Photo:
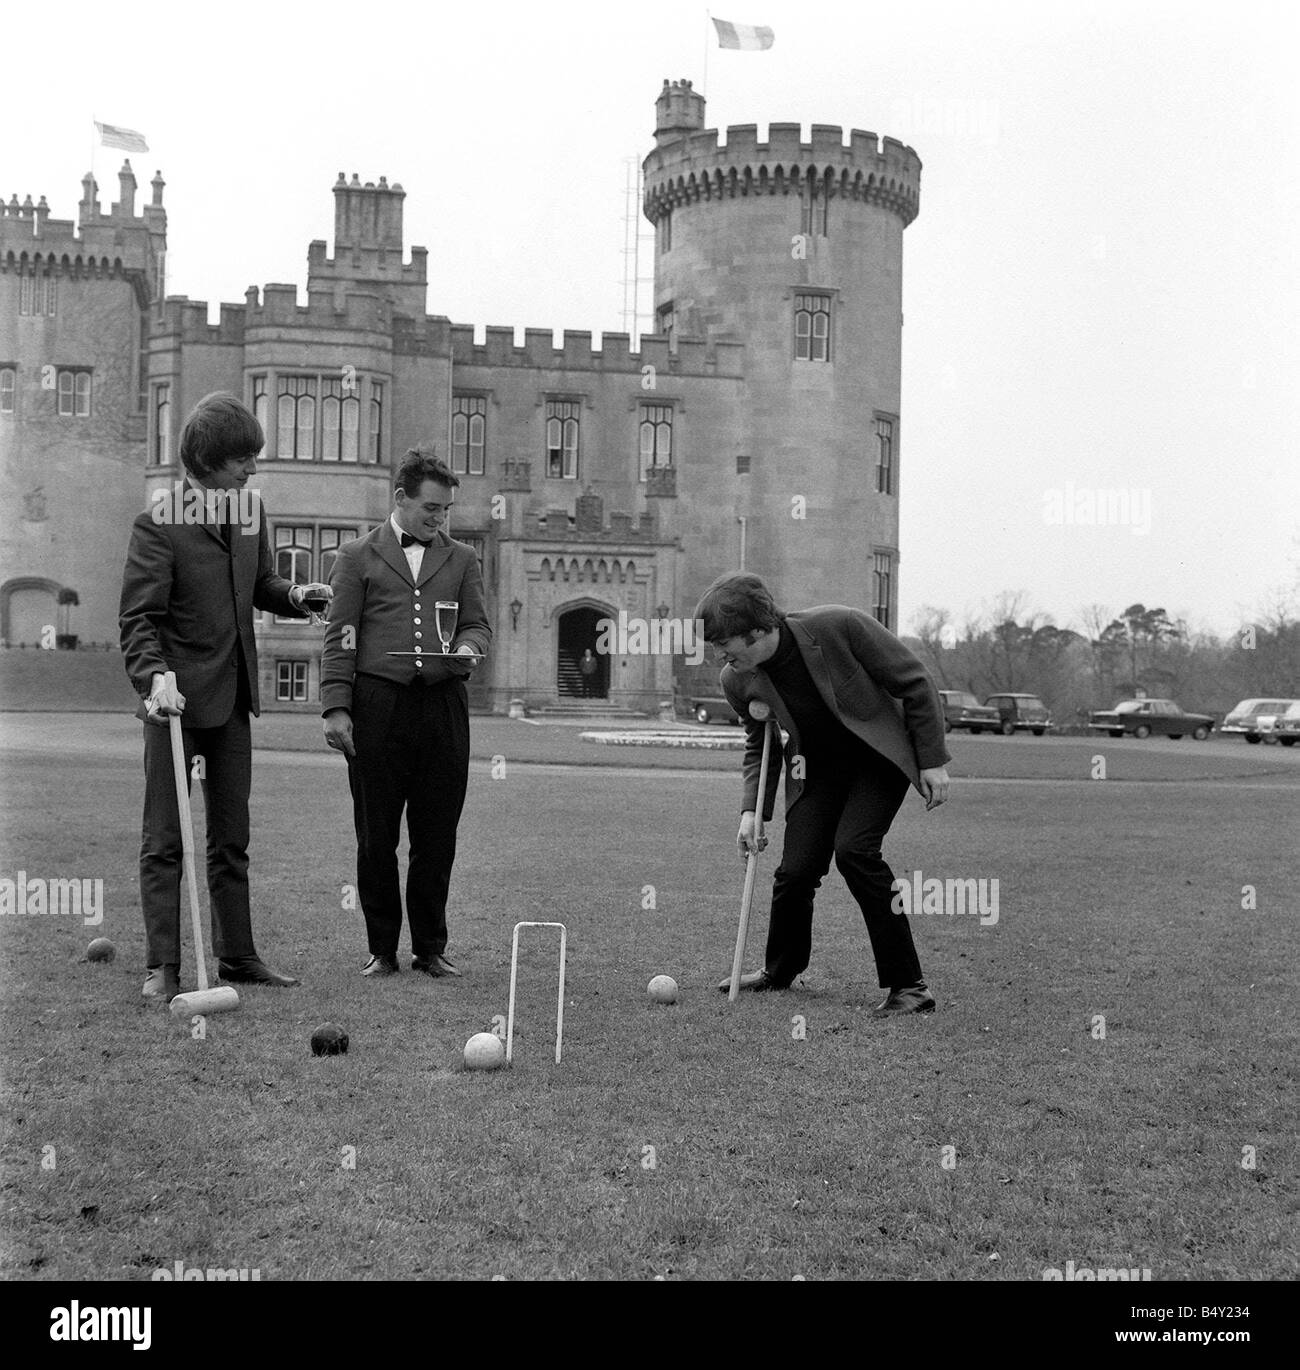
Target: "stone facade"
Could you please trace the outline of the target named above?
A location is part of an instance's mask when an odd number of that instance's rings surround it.
[[[491,656],[472,681],[474,703],[503,713],[516,697],[538,706],[581,691],[576,659],[598,642],[603,620],[685,620],[711,579],[742,564],[769,577],[786,605],[842,600],[874,608],[893,626],[898,544],[898,436],[902,229],[917,213],[920,164],[912,150],[855,130],[844,147],[839,128],[771,125],[764,145],[751,127],[704,131],[704,103],[687,82],[665,83],[657,105],[656,146],[644,162],[645,212],[657,231],[655,299],[663,326],[632,352],[628,335],[566,331],[558,348],[549,330],[487,327],[479,344],[472,328],[426,312],[426,250],[415,246],[404,260],[401,185],[337,179],[333,257],[321,240],[309,245],[307,301],[289,284],[254,287],[209,325],[207,305],[175,296],[153,304],[154,260],[165,244],[160,180],[143,219],[133,218],[134,179],[108,217],[86,195],[79,240],[61,224],[59,252],[95,253],[96,272],[75,277],[60,324],[81,363],[95,368],[95,411],[69,447],[71,419],[43,439],[45,416],[27,393],[51,346],[18,311],[21,272],[31,269],[16,244],[33,230],[16,199],[0,225],[0,362],[22,373],[23,412],[0,416],[6,494],[21,498],[43,473],[53,522],[52,491],[70,485],[66,518],[43,543],[6,500],[0,583],[46,582],[82,591],[77,624],[93,640],[116,638],[116,573],[131,516],[158,489],[180,478],[175,453],[183,418],[202,395],[221,388],[241,395],[260,416],[268,438],[258,476],[284,575],[325,579],[335,546],[388,515],[393,465],[410,446],[430,447],[461,475],[450,531],[479,550],[495,634]],[[602,654],[595,692],[613,702],[652,711],[661,699],[713,688],[717,668],[689,665],[685,652],[645,651],[628,635]],[[320,628],[263,617],[259,630],[263,699],[310,710],[318,696]],[[145,384],[123,364],[142,317],[150,319]],[[110,487],[90,512],[78,504],[86,474]],[[93,235],[116,234],[109,257]]]

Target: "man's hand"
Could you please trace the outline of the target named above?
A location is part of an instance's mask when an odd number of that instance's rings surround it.
[[[164,726],[169,716],[182,714],[186,699],[178,690],[174,673],[169,671],[165,674],[155,673],[152,680],[152,691],[146,702],[146,713],[148,721]]]
[[[455,676],[468,677],[477,664],[475,660],[463,661],[455,661],[456,657],[474,656],[473,649],[466,643],[462,643],[454,651],[443,659]]]
[[[737,837],[737,846],[741,860],[746,860],[749,854],[760,852],[766,848],[768,839],[765,835],[755,838],[756,820],[756,811],[744,811]]]
[[[348,757],[355,758],[352,723],[350,712],[342,707],[330,710],[324,717],[323,724],[325,741],[331,748],[341,751]]]
[[[926,807],[927,811],[937,807],[948,800],[950,780],[945,766],[921,770],[919,778],[921,790],[926,799]]]
[[[315,582],[302,585],[294,585],[290,588],[289,595],[290,600],[295,608],[304,608],[303,601],[304,597],[308,595],[323,597],[328,601],[333,599],[333,592],[330,586],[324,583]]]

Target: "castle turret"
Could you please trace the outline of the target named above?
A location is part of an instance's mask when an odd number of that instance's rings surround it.
[[[745,568],[770,577],[782,602],[791,605],[835,600],[877,610],[896,629],[902,233],[918,212],[921,162],[912,148],[869,132],[814,123],[805,141],[799,123],[771,123],[763,143],[754,124],[729,127],[723,144],[716,129],[703,130],[704,100],[683,83],[666,84],[656,103],[656,146],[644,160],[644,212],[656,229],[655,302],[661,329],[680,337],[734,338],[745,342],[745,420],[737,449],[734,506],[719,510],[714,534],[733,566],[740,563],[743,536]]]

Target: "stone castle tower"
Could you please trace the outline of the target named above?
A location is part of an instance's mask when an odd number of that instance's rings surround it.
[[[898,530],[902,234],[919,210],[920,159],[909,146],[854,129],[846,147],[840,126],[814,124],[805,144],[798,124],[770,123],[767,143],[758,143],[756,125],[729,126],[723,146],[716,130],[704,130],[705,101],[687,81],[665,82],[657,101],[656,146],[644,160],[644,212],[656,229],[655,300],[659,331],[744,342],[745,393],[738,446],[733,563],[771,579],[779,602],[791,607],[830,600],[868,607],[895,631]]]

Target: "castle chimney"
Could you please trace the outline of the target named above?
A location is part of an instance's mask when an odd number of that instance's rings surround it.
[[[163,204],[163,190],[165,186],[165,182],[161,176],[160,170],[157,170],[151,183],[152,189],[152,207],[157,208],[161,208]]]
[[[36,236],[42,235],[50,212],[46,197],[42,195],[35,209],[36,225]]]
[[[118,173],[119,181],[119,200],[117,208],[124,217],[135,218],[135,198],[137,187],[137,183],[128,158]]]
[[[656,102],[656,147],[679,139],[704,128],[705,98],[693,91],[691,82],[684,79],[678,82],[664,81],[661,93]]]

